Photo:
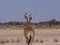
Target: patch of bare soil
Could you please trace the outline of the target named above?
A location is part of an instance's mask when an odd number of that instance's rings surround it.
[[[35,30],[35,37],[33,42],[32,45],[60,45],[60,30]],[[26,42],[24,41],[26,41],[24,37],[24,31],[22,30],[0,30],[0,45],[26,45]]]

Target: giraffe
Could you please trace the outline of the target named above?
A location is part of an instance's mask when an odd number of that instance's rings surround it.
[[[28,13],[25,13],[25,16],[26,22],[24,30],[24,34],[26,41],[27,45],[29,45],[31,42],[31,45],[34,38],[35,33],[34,30],[31,25],[31,19],[32,21],[31,13],[29,16]]]

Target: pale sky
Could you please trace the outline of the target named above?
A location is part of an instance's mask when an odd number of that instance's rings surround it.
[[[56,20],[60,21],[60,0],[0,0],[0,22],[4,22],[15,21],[20,21],[24,22],[25,21],[24,17],[24,13],[26,13],[27,12],[32,14],[33,15],[33,19],[32,22],[36,22],[45,21],[52,19],[56,19]]]

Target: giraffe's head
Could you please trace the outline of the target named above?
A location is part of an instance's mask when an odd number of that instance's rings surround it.
[[[24,17],[26,20],[26,26],[30,26],[31,21],[32,19],[32,15],[31,17],[32,14],[25,13]]]
[[[31,17],[32,14],[27,13],[26,12],[24,16],[28,23],[29,22],[30,23],[32,19],[32,15]]]

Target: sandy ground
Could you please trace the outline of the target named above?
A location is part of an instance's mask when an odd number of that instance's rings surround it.
[[[60,45],[60,30],[35,30],[35,37],[33,42],[32,45]],[[0,43],[0,45],[26,45],[24,35],[23,30],[0,30],[0,40],[3,39],[3,40],[7,40],[8,38],[9,42],[8,43],[4,42],[6,43]],[[19,42],[16,42],[16,40],[19,39]],[[11,42],[11,40],[14,40],[15,42]]]

